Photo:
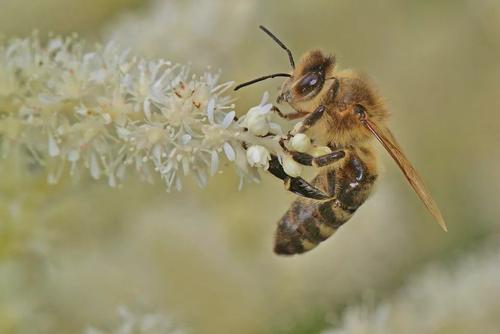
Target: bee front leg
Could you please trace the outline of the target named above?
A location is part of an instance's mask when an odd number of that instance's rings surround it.
[[[285,114],[277,107],[273,105],[271,109],[271,110],[275,112],[281,117],[287,120],[294,120],[296,119],[305,117],[308,113],[300,111],[294,112],[296,113]]]
[[[292,192],[300,196],[312,199],[321,200],[327,200],[334,199],[334,195],[326,193],[314,186],[302,178],[298,177],[291,177],[286,174],[277,156],[271,154],[271,159],[269,162],[269,166],[268,171],[275,176],[280,179],[284,181],[285,187],[287,190]]]
[[[320,120],[324,113],[326,109],[324,105],[320,105],[302,121],[302,125],[293,133],[292,134],[294,135],[298,133],[303,133],[305,132],[313,126]]]

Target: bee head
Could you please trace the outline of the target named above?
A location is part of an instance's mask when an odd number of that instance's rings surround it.
[[[277,103],[286,102],[290,104],[293,108],[300,110],[309,110],[308,104],[316,104],[316,99],[321,99],[322,94],[320,94],[324,89],[326,80],[332,79],[335,63],[335,57],[324,55],[320,50],[314,50],[305,54],[292,72],[291,76],[283,83],[280,94],[277,99]]]
[[[277,99],[277,103],[286,102],[290,104],[293,108],[301,110],[309,110],[310,104],[315,104],[320,97],[326,81],[330,79],[334,79],[333,74],[336,59],[332,56],[327,56],[317,49],[309,52],[304,55],[296,66],[292,53],[280,40],[265,27],[261,26],[259,27],[278,44],[282,48],[287,52],[290,64],[292,69],[291,73],[276,73],[260,77],[238,85],[233,89],[237,90],[244,87],[270,78],[279,77],[287,77],[286,81],[282,85],[280,93]]]

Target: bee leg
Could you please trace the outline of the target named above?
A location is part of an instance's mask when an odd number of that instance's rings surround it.
[[[271,174],[284,181],[289,177],[285,172],[277,156],[273,154],[271,154],[271,158],[269,162],[269,168],[267,169]]]
[[[291,177],[286,174],[277,156],[271,154],[271,159],[269,162],[269,166],[268,171],[275,176],[284,181],[285,187],[288,191],[290,191],[300,196],[312,199],[321,200],[325,200],[332,199],[334,195],[328,194],[317,188],[302,178],[298,177]]]
[[[285,182],[285,188],[295,194],[304,197],[312,199],[321,200],[330,200],[335,198],[325,193],[321,190],[312,185],[308,182],[302,178],[298,177],[289,177]]]
[[[338,161],[344,158],[346,154],[344,150],[338,150],[316,157],[309,154],[295,151],[289,151],[293,159],[300,164],[308,166],[319,167],[323,167],[329,165]]]
[[[373,185],[377,178],[375,171],[370,171],[367,167],[357,155],[353,155],[343,168],[343,172],[344,176],[338,184],[337,195],[338,200],[346,210],[354,212],[358,207],[364,203],[372,189]]]
[[[284,142],[284,137],[279,142],[284,151],[290,154],[293,160],[294,160],[300,164],[307,166],[322,167],[332,164],[345,157],[346,154],[344,150],[336,150],[326,154],[316,157],[313,156],[307,153],[298,152],[289,150],[286,146]]]
[[[313,126],[320,120],[324,113],[325,109],[326,109],[324,105],[319,105],[313,112],[308,114],[308,115],[302,122],[302,124],[297,131],[296,131],[292,134],[303,133],[305,132]]]
[[[277,107],[273,105],[271,109],[271,110],[275,112],[281,117],[288,120],[292,120],[300,118],[305,117],[308,113],[300,111],[294,112],[296,113],[286,114],[282,113],[280,109]]]

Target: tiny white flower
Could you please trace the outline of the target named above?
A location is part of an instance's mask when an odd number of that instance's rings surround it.
[[[264,146],[258,145],[251,145],[247,150],[247,154],[246,152],[248,164],[249,163],[251,167],[257,167],[267,169],[269,168],[269,160],[271,159],[270,152]]]
[[[285,156],[282,160],[282,165],[284,170],[286,174],[292,177],[298,177],[301,175],[303,168],[302,166],[290,157],[289,156]]]
[[[48,141],[48,150],[49,154],[51,157],[55,157],[59,155],[60,154],[60,150],[54,138],[51,134],[49,134]]]
[[[252,108],[249,112],[246,121],[246,126],[251,133],[255,135],[262,136],[268,134],[270,130],[269,119],[268,114],[267,116],[264,109],[254,109]]]
[[[269,133],[272,126],[270,119],[271,114],[272,104],[266,103],[268,98],[268,93],[266,92],[263,97],[261,103],[257,106],[251,108],[242,120],[241,125],[249,130],[253,134],[257,136],[263,136]]]
[[[292,137],[290,141],[290,144],[293,149],[299,152],[307,152],[311,147],[311,140],[306,134],[300,133]]]

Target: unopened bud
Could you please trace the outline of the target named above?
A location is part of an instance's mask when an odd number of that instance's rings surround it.
[[[269,168],[270,152],[264,147],[260,145],[251,145],[247,150],[246,154],[248,163],[251,165],[249,166],[267,169]]]

